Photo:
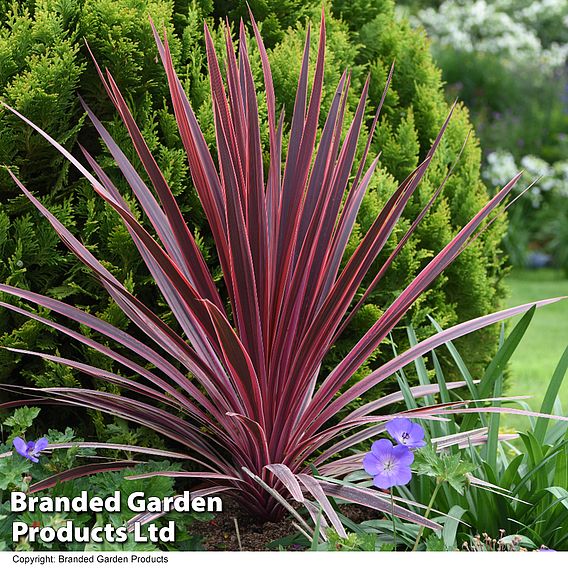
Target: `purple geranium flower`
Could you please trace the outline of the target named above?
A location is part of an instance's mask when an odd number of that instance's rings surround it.
[[[426,445],[424,438],[424,429],[419,425],[407,419],[398,417],[393,419],[387,423],[386,428],[388,432],[396,442],[409,448],[410,449],[420,448]]]
[[[19,454],[25,458],[37,464],[39,460],[38,457],[40,452],[47,448],[48,442],[47,438],[40,438],[35,442],[31,441],[26,443],[22,438],[16,437],[13,441],[14,447]]]
[[[401,485],[405,485],[410,481],[412,473],[410,467],[414,460],[414,456],[408,447],[402,445],[394,446],[390,440],[384,439],[380,439],[372,444],[371,451],[364,456],[363,461],[363,465],[366,472],[373,477],[373,482],[375,486],[381,489],[387,489],[394,486]]]

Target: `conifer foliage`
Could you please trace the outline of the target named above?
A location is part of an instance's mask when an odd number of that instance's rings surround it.
[[[45,0],[0,4],[0,45],[4,63],[0,69],[1,98],[33,120],[76,155],[80,155],[79,142],[96,157],[125,197],[130,191],[77,101],[80,93],[133,163],[138,159],[118,116],[101,88],[83,40],[87,39],[102,66],[113,68],[117,83],[128,96],[129,105],[185,217],[191,220],[191,231],[217,283],[221,272],[213,240],[191,179],[167,91],[164,72],[154,64],[157,53],[146,14],[167,28],[172,57],[210,148],[215,142],[202,29],[203,18],[209,16],[215,45],[224,42],[216,17],[224,15],[222,3],[154,0],[142,3],[135,0]],[[342,263],[346,262],[393,191],[425,157],[447,113],[438,72],[431,63],[425,38],[394,18],[392,1],[373,2],[364,14],[356,1],[349,11],[337,0],[326,6],[329,39],[321,108],[327,111],[332,103],[335,86],[345,68],[350,68],[352,89],[346,100],[346,116],[353,116],[368,71],[370,108],[377,105],[392,61],[397,60],[397,72],[387,96],[371,151],[383,154],[363,200]],[[15,173],[65,225],[77,227],[82,241],[128,289],[142,296],[169,324],[175,325],[169,309],[155,292],[155,287],[120,220],[68,166],[41,137],[1,110],[0,163],[10,165]],[[4,168],[0,172],[0,281],[70,301],[121,329],[128,329],[129,321],[99,290],[89,273],[59,245],[52,231],[16,190]],[[426,263],[483,204],[487,193],[479,177],[480,152],[474,137],[470,136],[453,174],[437,200],[382,279],[382,283],[366,299],[323,362],[323,370],[330,371]],[[503,258],[498,249],[504,223],[498,220],[461,255],[407,313],[421,339],[429,333],[428,313],[446,327],[497,308],[502,294]],[[285,106],[285,123],[289,128],[305,35],[305,15],[313,15],[313,33],[318,33],[317,14],[308,3],[283,15],[269,10],[270,3],[259,2],[256,7],[274,46],[267,52],[272,66],[276,100]],[[358,293],[358,299],[443,180],[450,165],[454,163],[470,127],[465,109],[458,106],[427,172]],[[70,385],[85,379],[58,366],[0,351],[0,381],[48,386]],[[42,326],[0,308],[0,335],[3,345],[47,351],[58,350],[62,356],[75,356],[78,348],[65,344]],[[493,331],[484,329],[482,336],[461,349],[473,369],[490,355]],[[373,353],[353,378],[358,379],[388,360],[392,349],[382,347]],[[266,152],[269,131],[263,98],[259,100],[261,142]],[[81,348],[81,359],[93,364],[114,367],[91,350]],[[251,68],[257,85],[262,73],[253,42]],[[394,339],[401,348],[408,342],[405,331],[393,330]],[[373,115],[366,111],[362,133],[371,126]],[[239,4],[229,16],[240,15],[246,3]],[[361,141],[356,152],[361,155],[365,146]],[[302,19],[295,24],[290,14]]]

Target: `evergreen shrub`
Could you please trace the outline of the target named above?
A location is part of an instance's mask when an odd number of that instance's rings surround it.
[[[212,269],[217,263],[190,177],[167,98],[165,76],[156,59],[147,13],[168,29],[174,61],[201,124],[211,124],[204,132],[210,145],[215,142],[202,35],[202,19],[207,16],[216,29],[215,43],[222,42],[218,16],[238,17],[242,11],[224,12],[224,2],[109,0],[42,0],[0,3],[0,96],[80,156],[80,143],[99,158],[121,190],[127,190],[90,126],[83,123],[78,94],[87,101],[135,165],[137,161],[125,132],[104,94],[83,40],[87,40],[101,67],[111,69],[148,141]],[[427,37],[394,17],[394,3],[389,0],[366,2],[335,2],[326,5],[328,30],[326,85],[333,85],[344,67],[351,68],[352,92],[358,92],[370,72],[372,107],[377,105],[391,64],[395,60],[394,76],[372,151],[382,151],[381,166],[362,205],[356,235],[363,235],[396,185],[420,162],[448,112],[440,74],[430,58]],[[29,129],[2,111],[0,115],[0,164],[16,164],[18,177],[132,290],[171,322],[170,316],[118,218],[55,156],[54,152]],[[58,239],[8,180],[5,172],[0,172],[0,281],[69,301],[121,327],[128,323],[84,268],[58,243]],[[434,254],[477,211],[488,196],[480,177],[480,148],[472,133],[442,194],[359,315],[351,323],[331,354],[329,365],[344,354]],[[428,335],[428,313],[444,327],[495,310],[503,297],[504,260],[499,247],[506,222],[500,220],[492,225],[419,300],[409,316],[419,338]],[[305,29],[305,15],[318,22],[318,3],[304,3],[302,10],[258,17],[274,32],[268,36],[274,45],[270,52],[277,99],[290,118]],[[466,109],[459,104],[435,159],[384,253],[388,255],[454,163],[471,127]],[[111,364],[88,350],[61,342],[40,324],[0,310],[0,344],[40,351],[57,349],[62,356],[79,357],[100,366]],[[0,351],[0,382],[44,386],[71,384],[79,379],[68,370]],[[462,342],[461,349],[472,370],[480,369],[491,354],[495,330],[485,330]],[[402,327],[393,337],[400,348],[409,341]],[[384,355],[378,351],[367,364],[372,368]],[[260,65],[255,55],[253,72],[260,77]],[[324,95],[324,111],[330,102],[331,92]],[[348,99],[348,113],[353,112],[355,100]]]

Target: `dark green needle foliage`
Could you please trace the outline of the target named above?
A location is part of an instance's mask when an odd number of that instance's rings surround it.
[[[220,18],[227,16],[234,27],[246,4],[236,1],[231,11],[221,1],[111,0],[31,0],[27,2],[0,1],[0,96],[81,157],[80,143],[96,156],[126,196],[129,192],[79,108],[78,94],[87,101],[135,166],[138,162],[125,131],[102,89],[84,42],[85,38],[101,66],[110,68],[165,176],[215,276],[221,276],[201,207],[194,191],[168,99],[165,76],[157,58],[147,14],[168,31],[173,58],[209,145],[215,143],[202,26],[205,17],[214,29],[214,42],[222,41]],[[359,93],[367,75],[371,73],[371,109],[378,104],[392,61],[396,69],[371,152],[383,151],[380,165],[365,199],[348,250],[352,251],[398,183],[422,160],[449,110],[443,96],[440,74],[432,62],[425,37],[394,17],[393,1],[326,2],[328,35],[325,85],[334,86],[344,67],[351,70],[352,93]],[[0,110],[0,164],[11,164],[19,178],[51,209],[128,288],[172,323],[165,305],[115,213],[111,212],[84,182],[80,182],[53,150],[24,124]],[[0,169],[0,281],[71,302],[121,327],[128,323],[84,268],[65,250],[51,230]],[[400,254],[378,288],[341,337],[329,357],[329,367],[339,360],[434,254],[486,202],[487,192],[479,177],[480,151],[475,135],[470,135],[460,160],[439,199]],[[432,315],[443,327],[496,310],[503,295],[504,260],[499,247],[505,223],[499,220],[463,253],[418,301],[409,315],[419,340],[427,334],[426,314]],[[274,77],[277,103],[284,106],[287,120],[291,114],[307,20],[312,19],[312,37],[316,37],[319,18],[319,2],[251,2],[267,41]],[[456,159],[471,127],[466,109],[458,106],[433,162],[376,266],[380,266],[441,182]],[[111,365],[99,355],[63,341],[40,324],[0,310],[0,342],[7,346],[54,352],[101,366]],[[84,379],[56,366],[0,351],[0,381],[43,386],[68,385]],[[496,341],[491,328],[460,344],[462,353],[473,370],[482,369]],[[392,354],[377,352],[367,364],[371,367]],[[393,335],[401,350],[408,341],[405,331]],[[253,51],[253,73],[260,78],[260,62]],[[333,92],[324,92],[324,111],[329,106]],[[354,113],[355,100],[349,100],[347,115]],[[260,135],[267,141],[266,123]]]

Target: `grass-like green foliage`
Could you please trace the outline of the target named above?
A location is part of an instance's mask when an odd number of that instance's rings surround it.
[[[258,97],[244,25],[240,26],[238,52],[226,28],[224,74],[209,29],[205,25],[205,41],[215,128],[216,153],[213,157],[175,68],[167,36],[153,30],[190,171],[211,231],[222,272],[221,284],[215,280],[169,186],[110,71],[97,68],[105,91],[123,120],[153,190],[149,188],[100,120],[82,100],[84,109],[136,198],[129,203],[88,150],[81,148],[90,170],[41,128],[8,105],[3,105],[63,154],[119,216],[177,323],[174,330],[128,289],[9,171],[17,186],[49,222],[65,244],[95,277],[145,341],[69,304],[22,288],[0,284],[0,291],[65,317],[82,326],[79,331],[25,308],[1,302],[2,307],[45,324],[130,370],[127,377],[81,361],[25,349],[9,350],[59,363],[129,391],[121,395],[84,388],[24,389],[29,395],[102,412],[146,427],[184,448],[185,454],[177,454],[199,470],[142,474],[204,479],[209,492],[231,491],[244,507],[264,519],[280,519],[287,511],[298,516],[288,502],[291,498],[303,504],[316,523],[315,540],[329,522],[342,538],[347,533],[329,497],[358,503],[436,530],[441,527],[424,516],[387,501],[381,493],[334,483],[337,478],[361,467],[358,457],[337,458],[338,454],[380,432],[390,415],[383,409],[401,398],[416,405],[409,414],[423,419],[456,414],[515,412],[501,407],[500,375],[518,339],[516,330],[505,342],[477,388],[471,379],[431,386],[417,365],[421,385],[415,392],[402,383],[400,392],[357,405],[361,396],[427,352],[450,341],[558,299],[544,300],[468,320],[419,342],[414,333],[408,335],[411,346],[350,386],[350,380],[429,286],[482,234],[522,174],[515,176],[468,221],[392,301],[376,321],[329,373],[322,369],[323,360],[363,302],[351,307],[369,269],[377,260],[404,211],[435,160],[454,109],[449,112],[427,154],[392,192],[343,266],[343,261],[362,201],[380,157],[366,163],[392,76],[391,68],[360,158],[356,159],[370,83],[365,81],[354,115],[346,116],[351,76],[345,71],[338,79],[329,109],[321,113],[326,55],[326,29],[322,12],[313,78],[310,83],[310,30],[308,26],[285,153],[283,113],[278,114],[270,64],[259,30],[251,21],[262,68],[262,98]],[[449,168],[443,181],[415,217],[365,293],[377,287],[441,193],[452,172]],[[269,154],[263,155],[258,99],[265,101],[268,121]],[[467,384],[472,389],[474,401],[453,403],[447,392]],[[164,450],[102,443],[98,446],[165,456]],[[88,474],[89,467],[60,474],[61,482]],[[138,220],[140,209],[153,227],[149,232]],[[476,399],[486,399],[495,394],[495,406],[485,407]],[[109,338],[116,348],[98,342],[96,333]],[[326,472],[327,479],[316,479],[312,466]],[[418,408],[415,398],[426,397],[427,406]],[[464,429],[477,420],[466,415]],[[498,442],[489,436],[488,453]],[[438,391],[443,404],[433,404]],[[228,302],[219,293],[226,289]]]
[[[459,428],[454,424],[449,425],[453,434],[468,428],[479,428],[478,438],[462,439],[458,445],[442,450],[462,462],[470,462],[471,478],[463,478],[464,490],[458,491],[448,483],[443,483],[433,503],[434,509],[458,518],[459,522],[447,519],[442,534],[446,549],[459,548],[472,535],[485,533],[497,538],[503,535],[522,535],[525,546],[539,547],[544,546],[560,550],[568,550],[568,428],[565,422],[558,423],[541,418],[531,418],[527,429],[527,417],[523,418],[525,428],[518,434],[500,433],[500,415],[494,415],[490,418],[470,415]],[[513,353],[520,354],[524,343],[520,343],[528,327],[525,344],[532,329],[528,324],[532,314],[526,314],[513,330],[486,371],[478,390],[486,383],[486,391],[497,397],[501,395],[503,384],[501,372]],[[544,413],[564,414],[558,396],[568,369],[568,349],[564,340],[564,350],[552,374],[540,383],[544,397],[537,408]],[[437,482],[429,477],[417,475],[404,494],[418,500],[431,498]],[[441,369],[436,367],[434,381],[445,380]],[[432,427],[433,438],[445,431],[445,426],[436,430]],[[463,379],[468,378],[469,372],[461,362]],[[528,408],[527,401],[520,400],[521,408]],[[460,357],[455,350],[453,356]]]
[[[470,413],[462,421],[430,422],[425,426],[429,440],[428,445],[416,453],[411,484],[394,489],[395,502],[404,498],[410,503],[430,504],[432,517],[443,525],[443,529],[435,533],[426,532],[419,541],[419,549],[434,550],[459,550],[466,543],[470,549],[489,550],[535,549],[543,546],[559,550],[568,550],[568,453],[568,424],[534,416],[522,416],[528,408],[526,397],[519,397],[514,415]],[[414,364],[423,385],[438,384],[442,401],[455,400],[455,394],[446,389],[448,378],[440,366],[440,354],[447,350],[455,360],[460,374],[469,391],[467,397],[501,397],[503,386],[503,368],[521,351],[521,347],[533,328],[529,324],[535,313],[529,312],[522,317],[508,337],[502,336],[499,349],[480,380],[475,380],[452,341],[416,360]],[[414,547],[419,530],[416,525],[394,520],[387,518],[349,526],[351,534],[348,540],[339,540],[339,546],[352,547],[359,550],[382,550],[397,540],[399,546],[408,549]],[[568,370],[568,350],[564,341],[564,351],[554,370],[541,385],[543,397],[536,408],[542,413],[564,414],[558,397]],[[404,368],[396,374],[405,394],[403,405],[414,412],[433,401],[427,397],[417,400],[408,387]],[[360,487],[369,486],[370,481],[364,472],[358,471],[345,476],[342,483]],[[524,423],[520,435],[502,427],[503,418],[509,421],[513,417],[521,418]],[[498,541],[487,546],[486,535]],[[422,512],[423,506],[413,505],[412,510]],[[481,542],[475,540],[475,535],[481,535]],[[392,533],[395,522],[396,536]]]
[[[217,279],[221,273],[212,238],[190,176],[167,93],[163,70],[154,64],[157,55],[146,13],[168,29],[172,56],[210,148],[215,142],[202,29],[203,17],[210,18],[214,43],[223,42],[216,17],[223,15],[224,2],[110,0],[26,1],[1,4],[0,44],[4,65],[0,71],[0,91],[4,100],[31,118],[77,155],[79,142],[97,158],[125,196],[129,191],[107,150],[99,142],[93,127],[83,118],[76,94],[81,94],[134,164],[138,160],[122,124],[101,87],[83,41],[86,37],[101,65],[112,69],[184,215],[191,219],[203,256]],[[389,68],[394,59],[398,68],[386,100],[377,137],[373,141],[372,151],[383,155],[367,192],[346,254],[351,254],[396,186],[424,158],[448,112],[439,72],[432,63],[425,37],[394,18],[393,1],[373,2],[367,12],[355,3],[352,10],[343,10],[338,0],[327,7],[328,36],[326,76],[322,105],[328,110],[337,81],[346,67],[352,71],[353,93],[361,90],[368,71],[371,75],[369,108],[378,104]],[[78,177],[41,137],[1,110],[0,163],[10,164],[23,181],[67,226],[76,226],[84,243],[119,279],[173,326],[170,310],[156,294],[152,282],[119,218],[97,198],[91,187]],[[0,281],[70,301],[124,330],[130,323],[104,295],[83,266],[60,246],[48,225],[14,188],[5,170],[0,171]],[[441,195],[387,273],[322,364],[330,371],[428,261],[483,204],[487,194],[479,176],[480,150],[473,134]],[[499,249],[504,222],[501,218],[479,237],[413,306],[408,315],[421,339],[428,333],[427,313],[446,326],[496,310],[502,297],[503,257]],[[278,102],[286,107],[285,121],[289,126],[305,33],[304,16],[314,14],[309,3],[281,15],[273,2],[256,2],[264,33],[275,31],[273,48],[269,52]],[[366,286],[442,181],[449,165],[454,162],[471,127],[466,110],[458,105],[434,160],[365,282]],[[0,335],[4,345],[48,352],[57,349],[62,356],[75,357],[110,370],[115,367],[90,350],[64,343],[42,326],[0,308]],[[48,363],[0,351],[0,380],[43,386],[75,385],[85,377]],[[474,370],[481,371],[497,336],[490,327],[474,339],[463,338],[460,348]],[[379,348],[354,379],[378,367],[390,358],[391,348]],[[261,141],[266,151],[268,142],[267,110],[261,99]],[[408,344],[404,330],[395,329],[392,336],[401,347]],[[347,116],[353,115],[358,100],[351,94],[347,101]],[[252,59],[253,75],[258,83],[262,73],[257,57]],[[369,128],[372,117],[368,111],[362,130]],[[237,12],[246,4],[233,3]]]

